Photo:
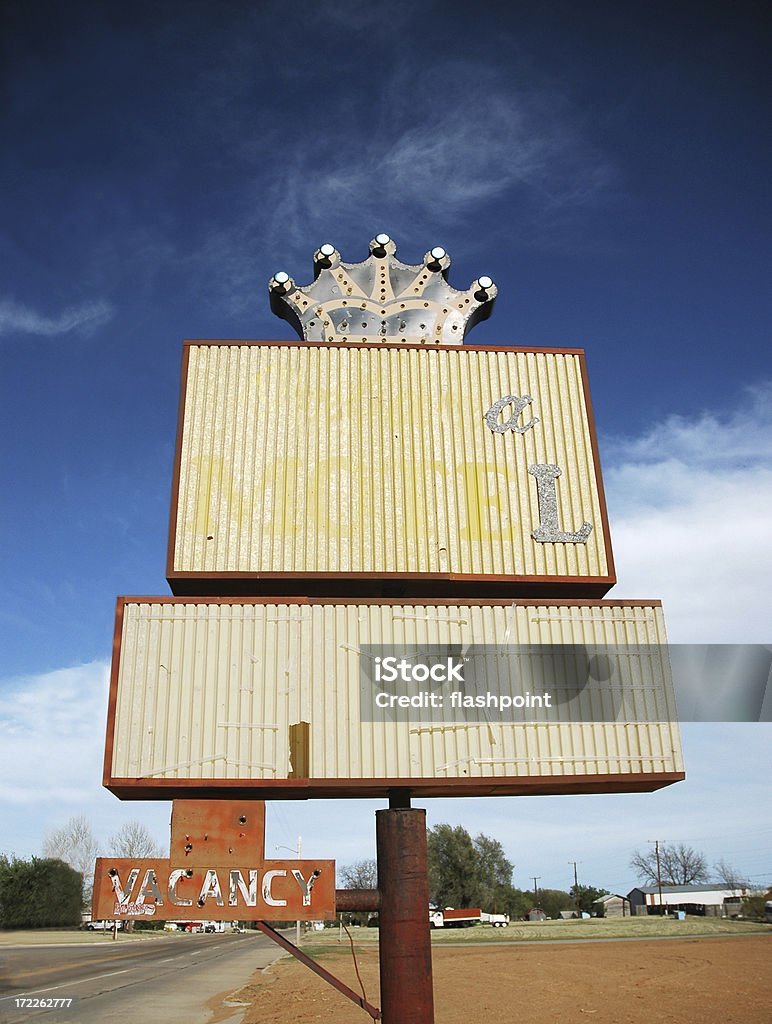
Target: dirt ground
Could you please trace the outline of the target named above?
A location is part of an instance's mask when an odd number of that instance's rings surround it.
[[[574,1024],[768,1024],[772,1019],[772,939],[764,934],[744,937],[490,946],[433,949],[435,1024]],[[285,959],[258,975],[238,997],[253,1003],[244,1016],[244,1024],[295,1024],[320,1021],[338,1024],[365,1024],[372,1018],[303,966]],[[356,953],[368,1000],[379,1006],[377,949],[366,948]],[[360,991],[349,950],[319,955],[320,962],[354,989]]]

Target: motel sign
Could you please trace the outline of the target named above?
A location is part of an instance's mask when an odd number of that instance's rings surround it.
[[[532,647],[558,652],[594,644],[666,648],[664,618],[658,600],[608,600],[616,576],[584,352],[580,349],[468,345],[465,336],[494,306],[497,285],[484,273],[462,291],[449,284],[450,256],[437,245],[416,265],[398,260],[394,239],[379,233],[361,262],[346,262],[332,243],[315,250],[312,282],[301,286],[284,270],[269,279],[270,308],[297,331],[298,341],[187,341],[184,347],[166,574],[173,597],[120,597],[117,607],[103,781],[120,799],[172,799],[170,858],[96,861],[94,915],[125,920],[254,920],[259,928],[385,1024],[432,1024],[433,1005],[425,812],[411,807],[413,797],[591,793],[651,791],[685,778],[669,670],[662,658],[647,676],[633,657],[624,679],[603,676],[576,694],[577,717],[563,722],[524,713],[494,720],[488,713],[449,721],[433,697],[423,718],[372,713],[364,659],[412,650]],[[265,799],[388,798],[389,807],[376,813],[378,890],[336,893],[334,861],[264,859]],[[266,920],[332,919],[341,908],[379,912],[381,1011],[353,992],[268,926]],[[459,690],[458,708],[492,703]],[[636,708],[635,726],[621,713]],[[524,709],[510,692],[508,708]]]

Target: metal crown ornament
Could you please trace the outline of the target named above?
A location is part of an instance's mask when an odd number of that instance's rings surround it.
[[[490,277],[480,275],[465,292],[455,289],[446,281],[451,259],[443,248],[437,246],[425,254],[422,265],[407,265],[396,259],[396,244],[387,234],[379,234],[369,243],[370,255],[361,263],[344,263],[332,244],[324,244],[314,254],[314,282],[299,287],[286,272],[277,272],[269,281],[270,304],[274,313],[291,324],[302,340],[318,342],[401,342],[434,345],[459,345],[474,325],[490,316],[498,290]]]

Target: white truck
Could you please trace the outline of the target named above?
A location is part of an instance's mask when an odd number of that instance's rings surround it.
[[[483,923],[487,923],[494,927],[508,927],[510,920],[509,915],[499,914],[490,914],[483,912],[481,914],[481,919]]]
[[[496,927],[507,927],[510,919],[508,915],[486,913],[479,908],[458,909],[452,908],[446,908],[442,910],[429,910],[429,917],[431,928],[469,927],[482,923],[486,923]]]

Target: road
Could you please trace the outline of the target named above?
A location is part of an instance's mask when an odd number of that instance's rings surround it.
[[[270,965],[281,951],[262,934],[237,934],[165,936],[160,938],[89,944],[0,948],[0,1023],[21,1024],[28,1021],[43,1024],[102,1024],[108,1019],[150,1020],[161,1024],[214,1024],[221,1021],[236,1024],[240,1021],[245,1007],[222,1005],[228,995],[247,983],[255,970]],[[16,1004],[19,998],[42,999],[74,999],[70,1008],[48,1009],[27,1008]]]

